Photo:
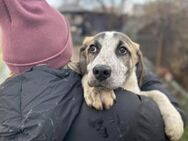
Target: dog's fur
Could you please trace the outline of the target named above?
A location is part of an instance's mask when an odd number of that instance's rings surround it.
[[[104,108],[109,109],[113,104],[116,97],[113,90],[119,87],[121,87],[137,94],[146,96],[150,98],[156,102],[159,108],[164,121],[166,134],[172,141],[176,141],[182,136],[184,128],[183,122],[181,117],[178,111],[174,107],[166,96],[166,95],[161,92],[157,90],[147,91],[141,91],[139,87],[139,82],[140,84],[144,68],[143,67],[142,54],[137,43],[134,43],[129,37],[122,33],[118,32],[103,32],[91,37],[87,37],[84,41],[82,46],[80,50],[80,70],[83,75],[82,83],[84,91],[84,97],[87,105],[95,108],[101,110]],[[94,67],[101,65],[108,66],[111,70],[111,74],[108,78],[103,81],[98,81],[93,73]],[[136,73],[138,67],[141,68],[138,76]]]

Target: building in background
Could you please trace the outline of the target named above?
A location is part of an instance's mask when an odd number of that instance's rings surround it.
[[[93,34],[99,32],[107,30],[114,30],[121,31],[123,26],[127,23],[126,22],[127,15],[125,14],[118,15],[106,12],[99,9],[95,9],[89,10],[86,8],[79,5],[69,4],[63,4],[62,6],[58,8],[59,11],[68,18],[69,21],[71,26],[71,30],[74,36],[75,33],[78,36],[84,36]]]

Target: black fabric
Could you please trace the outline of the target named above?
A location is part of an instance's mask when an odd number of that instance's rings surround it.
[[[117,97],[117,101],[113,107],[109,110],[101,111],[97,111],[86,106],[83,97],[83,92],[81,86],[81,77],[70,70],[56,70],[43,65],[18,76],[12,78],[8,80],[0,86],[0,141],[89,141],[152,141],[167,141],[164,132],[164,126],[157,105],[152,101],[144,97],[141,97],[121,89],[116,90]],[[151,82],[153,76],[150,76],[148,81],[143,85],[143,89],[146,90],[157,84]],[[159,90],[162,86],[158,86]]]
[[[82,95],[82,91],[80,81],[80,76],[70,71],[64,70],[58,70],[50,69],[44,66],[32,70],[8,80],[0,86],[0,141],[57,141],[62,140],[68,131],[73,121],[79,113],[80,107],[83,100]]]
[[[130,92],[119,89],[116,91],[117,97],[117,103],[109,110],[101,111],[97,111],[93,109],[89,108],[83,103],[80,113],[73,124],[65,140],[66,141],[168,141],[165,135],[163,122],[161,118],[160,113],[155,103],[148,99],[143,97],[140,97]]]

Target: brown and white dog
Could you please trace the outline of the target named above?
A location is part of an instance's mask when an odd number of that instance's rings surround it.
[[[91,37],[87,37],[84,41],[82,46],[80,50],[80,69],[83,76],[82,80],[82,84],[84,91],[84,97],[87,105],[95,108],[101,110],[104,108],[109,109],[113,104],[116,97],[113,90],[119,87],[126,89],[133,92],[137,94],[146,96],[150,98],[156,102],[160,110],[162,117],[164,121],[166,134],[172,141],[176,141],[181,138],[184,130],[184,127],[182,119],[178,111],[174,107],[169,100],[166,95],[161,92],[157,90],[147,91],[141,91],[139,87],[139,83],[141,82],[141,76],[143,71],[143,67],[142,54],[137,43],[134,43],[129,37],[122,33],[118,32],[103,32]],[[136,71],[138,66],[141,67],[140,77],[136,77]]]

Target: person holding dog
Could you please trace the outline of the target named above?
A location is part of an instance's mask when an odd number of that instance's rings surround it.
[[[70,28],[65,18],[59,13],[48,5],[45,0],[0,0],[0,24],[3,30],[3,59],[13,74],[17,74],[6,80],[0,87],[0,140],[3,141],[68,141],[81,141],[85,140],[96,141],[115,141],[168,141],[169,139],[165,136],[162,118],[156,104],[147,98],[135,95],[125,90],[119,89],[116,90],[117,102],[111,109],[102,111],[97,111],[87,106],[84,101],[83,97],[83,93],[81,85],[81,76],[75,72],[64,67],[70,60],[72,53],[72,42],[70,32]],[[144,81],[141,90],[148,90],[157,89],[166,94],[177,109],[181,114],[184,120],[184,115],[173,96],[165,89],[158,79],[151,74],[144,75]]]

